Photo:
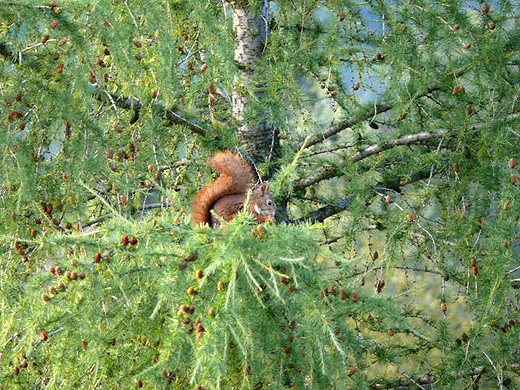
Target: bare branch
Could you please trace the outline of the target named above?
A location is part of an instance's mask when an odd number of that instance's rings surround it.
[[[165,115],[167,119],[176,124],[184,125],[184,126],[188,127],[191,131],[204,137],[207,136],[207,130],[198,124],[193,121],[187,119],[181,114],[170,109],[165,109]]]
[[[293,187],[293,191],[299,191],[310,186],[319,182],[336,176],[336,172],[335,172],[334,168],[329,165],[326,165],[319,169],[313,174],[305,178],[300,179],[295,181]]]
[[[355,197],[356,196],[352,195],[336,203],[329,205],[323,207],[310,213],[304,217],[294,221],[297,224],[304,222],[308,222],[312,223],[321,222],[327,218],[340,212],[346,210]]]
[[[387,102],[378,105],[368,104],[360,108],[358,112],[363,113],[356,116],[354,116],[337,124],[331,126],[324,131],[310,138],[305,145],[306,149],[333,136],[342,131],[359,123],[370,119],[382,113],[389,111],[394,108],[394,104]],[[430,85],[425,90],[420,92],[416,97],[424,97],[439,89],[440,82],[436,81]],[[468,69],[463,67],[455,72],[456,77],[462,76]],[[295,148],[299,149],[303,146],[303,141]]]
[[[398,369],[399,372],[405,376],[405,378],[387,379],[386,378],[379,381],[374,381],[370,384],[369,388],[373,390],[379,390],[401,388],[411,389],[414,388],[431,388],[431,385],[440,379],[436,376],[431,374],[424,374],[411,377]],[[478,366],[464,373],[468,376],[479,378],[473,383],[475,384],[485,371],[484,366]],[[456,377],[458,375],[454,373],[449,373]]]
[[[198,134],[204,137],[208,135],[208,130],[203,127],[199,124],[192,120],[187,119],[186,116],[172,109],[168,109],[158,104],[153,104],[152,107],[159,115],[165,117],[173,123],[183,125],[189,129],[194,133]],[[108,92],[104,92],[97,89],[96,94],[97,100],[105,101],[104,94],[107,95],[111,105],[116,106],[113,108],[121,108],[127,110],[134,110],[135,114],[134,117],[138,118],[138,114],[142,107],[141,101],[135,97],[125,97],[116,95]]]
[[[503,390],[504,388],[504,380],[503,376],[502,371],[499,367],[498,369],[497,367],[489,356],[485,351],[479,348],[480,350],[485,356],[492,366],[497,376],[498,383],[499,387],[500,390]]]
[[[406,135],[397,139],[387,141],[381,144],[372,145],[366,148],[366,149],[355,154],[350,158],[350,162],[357,162],[380,152],[391,149],[398,146],[417,144],[429,140],[442,137],[446,135],[448,131],[439,129],[431,132],[422,132],[414,134]],[[329,179],[336,176],[336,172],[334,168],[329,165],[325,165],[306,178],[303,178],[294,182],[293,189],[295,191],[299,191],[321,181]],[[340,163],[343,164],[347,164],[347,160]]]
[[[355,155],[350,158],[354,162],[356,162],[371,156],[385,150],[391,149],[397,146],[401,146],[405,145],[416,144],[429,140],[442,137],[447,134],[447,130],[435,130],[431,132],[422,132],[414,134],[406,135],[397,139],[388,141],[382,144],[378,145],[373,145],[368,147],[364,150],[355,154]]]
[[[358,123],[362,121],[367,120],[378,114],[388,111],[394,107],[390,104],[382,104],[377,106],[372,110],[364,110],[368,113],[360,117],[353,117],[343,121],[331,126],[319,134],[317,134],[309,139],[308,140],[305,145],[305,148],[308,148],[324,140],[329,138],[346,129],[353,126]],[[304,143],[302,142],[296,146],[296,149],[301,149]]]

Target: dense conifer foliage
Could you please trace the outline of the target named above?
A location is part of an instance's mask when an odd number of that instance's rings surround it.
[[[0,385],[10,389],[121,389],[136,388],[213,389],[520,389],[520,165],[520,7],[516,1],[373,1],[279,0],[61,1],[4,0],[0,7]],[[246,212],[217,229],[193,226],[190,215],[191,199],[213,175],[205,162],[218,150],[239,150],[269,184],[278,205],[278,224],[257,225]]]

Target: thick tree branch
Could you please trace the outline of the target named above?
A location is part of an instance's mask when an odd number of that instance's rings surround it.
[[[323,222],[327,218],[346,210],[355,197],[356,196],[352,195],[336,203],[329,205],[323,207],[316,210],[301,218],[294,221],[293,222],[297,224],[304,222],[316,223],[317,222]]]
[[[203,127],[199,124],[193,121],[188,119],[181,113],[172,109],[168,109],[161,105],[154,103],[151,108],[160,115],[159,116],[164,117],[173,123],[185,126],[193,132],[204,137],[208,136],[208,130]],[[96,95],[97,99],[101,101],[108,101],[115,108],[119,108],[127,110],[134,110],[134,119],[131,121],[135,121],[139,118],[139,113],[142,107],[142,103],[138,98],[132,97],[125,97],[116,95],[108,92],[97,90]]]
[[[304,146],[304,142],[299,143],[296,147],[297,150],[299,150],[303,147],[308,148],[321,142],[356,124],[369,119],[376,115],[389,111],[393,108],[393,104],[382,104],[377,106],[371,110],[367,108],[363,110],[366,114],[359,116],[355,116],[340,122],[331,126],[327,129],[322,132],[311,137],[306,141]]]
[[[386,150],[399,146],[418,144],[428,140],[439,138],[446,135],[448,131],[439,129],[431,132],[422,132],[414,134],[406,135],[397,139],[387,141],[380,144],[372,145],[361,151],[353,155],[349,160],[349,162],[357,162]],[[293,189],[295,191],[299,191],[317,183],[321,181],[329,179],[336,176],[334,168],[329,165],[325,165],[309,176],[298,180],[294,182]],[[340,163],[343,165],[347,164],[346,159]]]
[[[186,118],[181,114],[173,110],[169,109],[164,109],[164,116],[173,123],[183,125],[189,128],[192,132],[200,135],[204,137],[208,136],[208,131],[201,126],[195,122]]]
[[[418,144],[428,140],[433,139],[440,138],[447,134],[447,131],[443,130],[435,130],[431,132],[422,132],[414,134],[407,135],[394,140],[390,140],[382,144],[378,145],[373,145],[368,147],[364,150],[355,154],[351,158],[351,162],[357,162],[385,150],[391,149],[397,146],[409,145],[414,144]]]
[[[394,108],[395,104],[388,102],[384,102],[374,106],[373,103],[362,106],[358,111],[358,115],[354,115],[353,117],[331,126],[319,134],[317,134],[310,138],[304,145],[302,140],[295,149],[299,150],[303,147],[308,148],[325,140],[337,134],[342,131],[359,123],[370,119],[377,115],[387,112]],[[417,97],[424,97],[431,93],[440,89],[441,81],[436,81],[430,85],[425,89],[417,94]],[[453,73],[455,77],[460,77],[469,69],[465,68],[462,68]],[[452,77],[453,75],[448,76]]]
[[[356,196],[352,195],[344,199],[311,212],[299,219],[292,221],[286,216],[285,221],[288,223],[294,223],[298,224],[307,221],[312,223],[321,222],[330,217],[348,209],[348,208]],[[402,186],[400,178],[391,178],[377,184],[374,188],[376,192],[382,189],[389,190],[393,190],[400,193],[400,187]],[[429,178],[432,174],[432,170],[423,170],[410,174],[406,184],[408,184]],[[286,215],[286,212],[281,214]],[[286,209],[286,203],[285,205],[285,211]]]
[[[319,169],[313,174],[304,178],[295,181],[293,185],[293,191],[300,191],[310,186],[319,182],[336,176],[336,171],[332,166],[328,165],[324,165],[323,167]]]

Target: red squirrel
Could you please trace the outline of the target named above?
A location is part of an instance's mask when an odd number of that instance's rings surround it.
[[[193,220],[196,225],[208,224],[209,226],[216,227],[220,225],[219,220],[211,213],[211,209],[224,220],[229,221],[240,211],[244,209],[244,204],[248,195],[248,191],[254,186],[254,175],[248,162],[239,155],[228,150],[216,154],[209,160],[208,164],[221,174],[217,179],[205,185],[194,198],[192,205],[192,212]],[[270,192],[268,183],[264,182],[259,186],[253,189],[248,202],[248,210],[254,215],[257,222],[274,221],[276,206],[274,198]]]

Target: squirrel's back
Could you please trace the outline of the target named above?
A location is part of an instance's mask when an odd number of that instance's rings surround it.
[[[192,208],[193,221],[197,226],[204,223],[211,224],[211,216],[210,211],[216,202],[221,198],[228,195],[237,194],[246,194],[252,186],[254,182],[254,176],[250,166],[240,155],[232,153],[228,150],[216,154],[210,159],[208,163],[212,168],[221,173],[221,174],[216,180],[205,185],[196,196],[193,201]]]

